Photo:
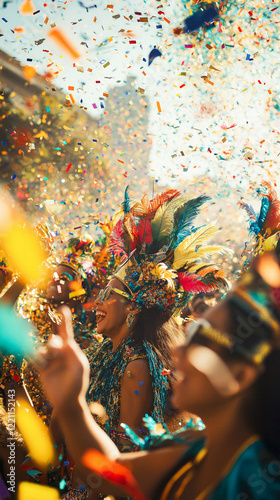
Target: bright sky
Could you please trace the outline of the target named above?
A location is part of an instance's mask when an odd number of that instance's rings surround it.
[[[177,0],[161,1],[143,1],[113,0],[109,3],[100,0],[64,1],[33,0],[34,14],[25,17],[17,12],[22,0],[1,1],[1,27],[0,47],[24,64],[33,66],[43,75],[49,68],[60,72],[53,83],[67,94],[69,85],[75,89],[70,91],[76,102],[88,108],[88,112],[98,117],[103,112],[100,97],[106,109],[106,94],[113,87],[123,84],[130,75],[136,76],[136,85],[150,101],[150,117],[149,134],[154,138],[150,161],[151,174],[171,183],[199,174],[224,176],[229,183],[247,184],[265,177],[271,180],[278,177],[280,83],[279,54],[279,14],[273,0],[264,3],[258,0],[228,3],[227,11],[222,13],[220,22],[210,30],[193,35],[174,36],[173,28],[182,25],[182,20],[196,7],[194,3]],[[54,23],[68,36],[81,53],[81,59],[74,61],[47,36]],[[154,46],[162,50],[162,57],[157,58],[148,66],[149,55]],[[26,32],[15,31],[22,26]]]

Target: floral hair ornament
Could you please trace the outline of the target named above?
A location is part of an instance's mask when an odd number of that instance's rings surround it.
[[[156,307],[178,316],[194,293],[212,291],[227,284],[223,271],[208,262],[208,257],[227,251],[224,247],[216,245],[206,245],[206,241],[217,234],[218,228],[211,224],[199,227],[194,227],[194,220],[199,212],[203,203],[210,199],[204,195],[193,198],[173,189],[168,189],[150,200],[146,195],[137,203],[131,201],[126,187],[125,197],[119,219],[111,233],[109,249],[117,256],[121,256],[125,260],[113,276],[119,279],[127,288],[132,296],[131,301],[139,308],[144,307],[149,308]]]

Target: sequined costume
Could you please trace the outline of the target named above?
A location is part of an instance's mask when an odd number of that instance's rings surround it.
[[[121,386],[122,377],[128,364],[137,359],[145,359],[148,361],[150,373],[153,380],[153,395],[154,399],[152,417],[158,422],[164,422],[165,418],[165,414],[166,402],[169,386],[166,375],[162,375],[163,367],[151,345],[146,341],[138,345],[133,341],[133,334],[128,338],[123,340],[114,352],[112,349],[112,341],[108,338],[92,350],[88,349],[86,353],[90,362],[90,383],[87,398],[89,404],[92,401],[99,402],[105,408],[107,417],[105,422],[97,421],[114,442],[118,445],[118,436],[116,433],[119,423],[120,417],[120,408]]]
[[[120,446],[119,441],[120,437],[127,440],[127,444],[121,446],[122,451],[133,451],[139,448],[137,443],[133,442],[128,435],[117,431],[120,419],[121,389],[121,385],[122,377],[128,364],[137,359],[145,359],[148,361],[150,373],[152,377],[153,393],[154,401],[152,415],[156,422],[164,423],[166,404],[169,387],[167,378],[163,373],[163,367],[151,345],[146,340],[141,344],[136,344],[132,335],[123,340],[114,351],[112,349],[113,345],[111,339],[105,339],[100,344],[96,344],[85,351],[90,363],[90,383],[87,395],[87,400],[88,404],[92,402],[99,402],[104,408],[106,412],[105,420],[101,418],[95,417],[97,422],[110,437],[119,448]],[[79,490],[74,490],[69,482],[69,492],[64,496],[64,500],[82,500],[86,499],[89,491],[87,488]],[[104,498],[101,494],[99,498]]]

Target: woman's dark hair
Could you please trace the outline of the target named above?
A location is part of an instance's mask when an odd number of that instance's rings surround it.
[[[280,392],[279,388],[280,376],[280,348],[274,348],[265,359],[263,363],[263,369],[254,384],[250,389],[244,406],[245,416],[248,422],[261,437],[268,449],[279,456],[280,450]],[[246,313],[239,308],[229,300],[228,301],[231,319],[231,331],[227,332],[234,336],[238,327],[238,323],[237,319]],[[271,333],[268,325],[264,322],[260,320],[259,326],[255,327],[251,334],[253,339],[254,335],[259,337],[260,333],[264,335],[264,338],[269,338]],[[230,359],[234,359],[234,357],[241,359],[239,355],[230,354]]]

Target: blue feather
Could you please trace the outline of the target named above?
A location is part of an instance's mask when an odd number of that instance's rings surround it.
[[[209,200],[211,198],[205,195],[201,195],[196,198],[188,201],[181,207],[177,211],[175,215],[175,221],[173,233],[172,238],[173,244],[173,248],[175,248],[193,231],[192,224],[195,218],[198,214],[202,204]]]
[[[253,208],[253,207],[246,203],[240,200],[238,203],[241,208],[245,209],[245,211],[246,211],[250,221],[255,222],[253,221],[257,222],[257,216]]]
[[[258,236],[260,231],[260,227],[259,227],[257,222],[255,221],[250,221],[249,224],[249,233],[254,234],[256,236]]]
[[[260,213],[259,212],[258,222],[257,222],[260,229],[261,230],[263,226],[265,220],[270,207],[270,202],[268,198],[264,197],[262,199]]]
[[[240,200],[238,203],[241,208],[245,209],[246,212],[249,217],[249,234],[253,234],[257,237],[260,231],[260,228],[258,222],[258,218],[252,206],[251,206],[244,202]]]
[[[124,201],[122,203],[122,207],[124,211],[124,213],[128,213],[130,209],[130,200],[128,192],[129,186],[127,186],[125,190]]]

